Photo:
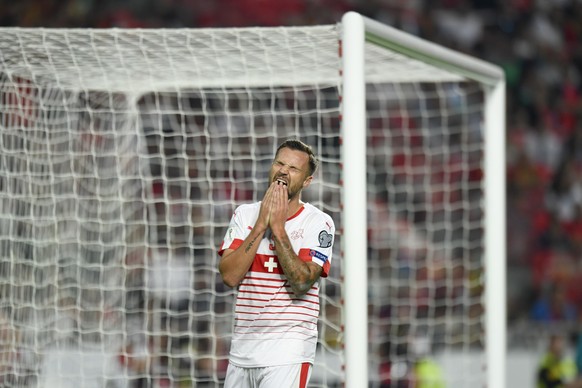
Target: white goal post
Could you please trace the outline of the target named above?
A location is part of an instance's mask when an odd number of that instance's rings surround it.
[[[414,364],[426,356],[436,362],[448,387],[505,386],[504,76],[498,67],[427,42],[351,12],[335,25],[291,27],[188,29],[54,29],[0,28],[0,379],[0,385],[24,387],[131,387],[133,383],[156,387],[222,387],[233,321],[234,292],[219,281],[217,251],[235,207],[262,198],[274,150],[280,142],[293,136],[311,144],[320,158],[320,169],[302,198],[332,215],[337,227],[330,275],[321,281],[319,341],[310,387],[381,387],[414,380]]]
[[[483,152],[485,176],[484,191],[484,218],[485,240],[484,246],[485,274],[485,318],[486,386],[505,387],[506,322],[505,206],[505,77],[501,68],[423,40],[350,11],[342,19],[343,76],[342,137],[345,144],[349,144],[349,151],[342,154],[344,169],[343,180],[350,183],[343,190],[343,204],[350,204],[344,208],[344,219],[349,221],[344,224],[345,287],[346,365],[346,383],[348,387],[364,386],[369,374],[367,363],[362,362],[361,354],[367,354],[368,326],[366,309],[368,305],[367,286],[367,268],[357,261],[348,259],[354,257],[367,257],[366,217],[367,199],[365,175],[361,173],[366,170],[366,83],[372,81],[377,74],[370,70],[368,64],[369,46],[377,46],[405,56],[409,59],[430,65],[453,74],[483,83],[485,90],[483,124],[484,148]],[[426,80],[445,80],[451,76],[432,73],[418,74]],[[398,73],[389,81],[396,82],[407,82],[407,78]]]

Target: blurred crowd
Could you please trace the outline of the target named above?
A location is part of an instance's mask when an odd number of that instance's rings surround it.
[[[336,23],[344,12],[352,10],[434,42],[497,64],[504,68],[507,78],[507,204],[508,240],[509,310],[511,320],[530,319],[540,321],[577,320],[582,308],[582,289],[577,286],[582,279],[582,102],[582,0],[416,0],[404,2],[395,0],[238,0],[202,1],[174,0],[65,0],[22,1],[5,3],[0,9],[0,25],[28,27],[145,27],[222,27],[268,25],[303,25]]]

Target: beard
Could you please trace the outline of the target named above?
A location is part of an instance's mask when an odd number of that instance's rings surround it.
[[[288,185],[288,199],[289,201],[297,196],[298,196],[301,191],[301,188],[299,187],[289,187]],[[295,186],[299,186],[301,185],[297,185]]]
[[[275,182],[280,179],[282,181],[284,181],[287,187],[288,193],[288,200],[290,200],[294,198],[299,195],[302,189],[302,182],[300,182],[293,184],[289,181],[289,179],[282,176],[273,176],[271,180],[271,183]]]

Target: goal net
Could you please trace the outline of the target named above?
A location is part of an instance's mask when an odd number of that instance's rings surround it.
[[[312,145],[322,164],[303,198],[331,215],[338,226],[331,276],[322,279],[318,349],[310,387],[341,387],[351,366],[345,345],[347,316],[346,261],[355,262],[367,270],[367,329],[369,346],[360,359],[366,366],[370,386],[383,387],[414,382],[413,366],[420,356],[431,357],[441,369],[448,387],[484,385],[487,380],[486,250],[484,151],[485,85],[450,69],[406,56],[372,41],[365,44],[366,100],[365,161],[367,226],[363,257],[345,256],[347,219],[342,194],[350,185],[344,173],[352,151],[339,130],[345,116],[340,45],[342,25],[239,29],[109,30],[1,28],[0,47],[0,385],[31,387],[221,387],[228,362],[235,291],[223,285],[217,270],[219,247],[235,206],[262,199],[272,158],[279,143],[294,136]]]

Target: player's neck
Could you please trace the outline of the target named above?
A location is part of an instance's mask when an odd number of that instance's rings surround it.
[[[288,219],[295,215],[304,204],[304,202],[298,197],[294,198],[289,201],[289,206],[288,210],[287,219]]]

